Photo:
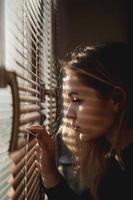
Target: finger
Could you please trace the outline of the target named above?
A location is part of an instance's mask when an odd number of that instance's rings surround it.
[[[26,128],[26,131],[30,134],[36,137],[37,135],[37,134],[31,131],[30,128]]]
[[[40,162],[39,163],[36,159],[35,164],[37,172],[41,173],[41,167],[42,169]]]
[[[37,142],[35,151],[37,154],[41,154],[41,149],[38,143]]]
[[[33,134],[37,137],[40,138],[38,137],[42,138],[44,135],[48,135],[48,134],[45,128],[41,126],[33,126],[29,128],[26,129],[30,132],[29,133]]]
[[[42,161],[41,160],[41,152],[38,148],[35,152],[35,157],[38,162]]]
[[[50,150],[54,148],[54,144],[53,140],[49,135],[44,127],[40,126],[31,126],[33,127],[29,128],[29,132],[30,130],[34,135],[35,133],[36,137],[38,140],[39,145],[44,149],[45,148],[51,149]]]
[[[45,145],[47,148],[47,143],[45,137],[46,137],[45,134],[47,134],[46,131],[44,127],[37,126],[33,126],[27,129],[29,133],[36,137],[40,146],[43,148],[45,148]]]
[[[47,132],[44,126],[37,125],[39,126],[35,125],[37,126],[32,126],[27,129],[31,130],[32,132],[36,132],[36,130],[39,132],[45,132],[43,131]]]
[[[45,131],[46,132],[45,128],[43,127],[45,126],[32,126],[28,128],[26,128],[29,134],[31,134],[35,136],[39,135],[42,131],[44,132]]]

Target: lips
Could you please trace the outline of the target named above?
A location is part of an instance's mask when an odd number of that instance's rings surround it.
[[[75,126],[73,127],[75,131],[80,132],[81,130],[79,126]]]
[[[78,126],[76,125],[71,127],[75,130],[79,137],[80,141],[84,141],[85,142],[89,140],[90,139],[89,134],[83,132],[83,131],[80,126]]]

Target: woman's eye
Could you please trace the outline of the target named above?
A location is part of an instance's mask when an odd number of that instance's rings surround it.
[[[76,97],[75,96],[72,100],[72,102],[79,103],[81,103],[82,100]]]
[[[77,98],[75,97],[71,100],[73,100],[73,102],[77,102]]]

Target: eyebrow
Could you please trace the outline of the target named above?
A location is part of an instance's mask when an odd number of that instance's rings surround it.
[[[77,95],[79,94],[76,92],[70,92],[69,91],[68,96]]]

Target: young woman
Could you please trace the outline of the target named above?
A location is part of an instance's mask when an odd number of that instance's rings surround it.
[[[70,58],[62,64],[65,75],[63,81],[65,96],[67,100],[68,106],[65,117],[69,120],[69,127],[75,131],[75,136],[77,143],[78,155],[77,164],[79,168],[80,180],[83,190],[81,195],[76,194],[68,185],[63,177],[59,173],[55,163],[54,146],[54,142],[49,136],[43,127],[35,126],[31,127],[29,130],[36,135],[39,144],[37,156],[39,169],[44,183],[45,190],[50,200],[61,200],[65,199],[70,200],[120,200],[127,200],[133,198],[132,186],[133,180],[133,118],[132,120],[133,109],[132,78],[131,67],[129,63],[129,58],[128,45],[120,42],[113,42],[98,45],[91,47],[79,48],[71,54]]]

